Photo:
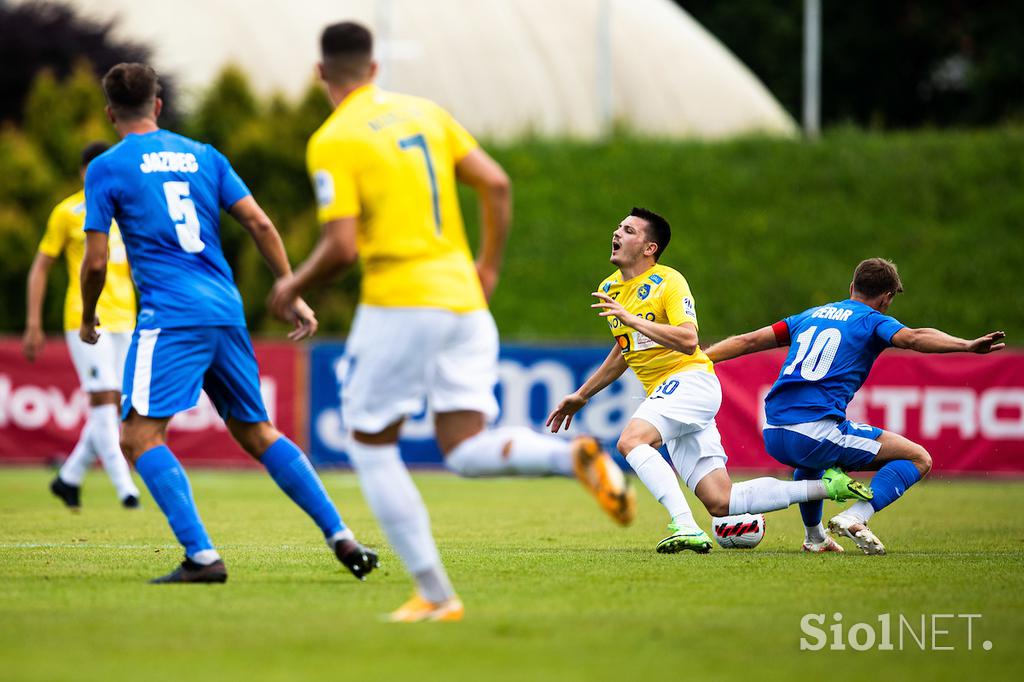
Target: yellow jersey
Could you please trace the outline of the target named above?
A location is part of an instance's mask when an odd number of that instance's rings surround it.
[[[630,313],[657,323],[675,326],[688,322],[697,326],[694,298],[685,279],[678,271],[664,265],[656,265],[645,272],[629,280],[623,281],[622,273],[618,270],[602,282],[598,289],[617,301]],[[623,321],[613,316],[607,318],[610,329],[628,365],[635,373],[649,396],[664,379],[679,372],[696,370],[714,373],[712,362],[699,347],[690,355],[666,348],[628,325],[628,320]]]
[[[57,258],[64,254],[68,272],[68,284],[64,306],[64,321],[65,331],[76,331],[81,327],[82,301],[80,285],[80,273],[85,250],[85,233],[83,229],[85,214],[85,192],[81,190],[59,203],[52,211],[38,251],[50,257]],[[109,232],[109,256],[106,280],[97,305],[97,314],[101,330],[112,332],[130,332],[134,330],[136,314],[136,297],[125,248],[115,222]]]
[[[361,303],[391,307],[429,307],[464,312],[487,308],[485,299],[467,241],[457,195],[455,164],[478,146],[475,140],[448,112],[427,99],[382,91],[371,84],[351,92],[311,138],[307,150],[307,165],[317,196],[319,223],[355,216],[358,220],[357,243],[363,268]]]

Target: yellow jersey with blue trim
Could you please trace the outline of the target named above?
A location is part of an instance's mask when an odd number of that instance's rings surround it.
[[[599,289],[622,305],[631,314],[656,323],[676,326],[689,322],[697,326],[696,305],[687,282],[681,273],[667,266],[657,265],[643,273],[624,281],[621,271],[617,271],[601,283]],[[628,365],[634,372],[649,396],[662,381],[674,374],[685,371],[703,371],[714,374],[713,363],[699,347],[690,355],[664,347],[629,325],[629,321],[612,316],[607,318],[610,329]]]
[[[349,94],[308,142],[307,164],[317,197],[319,223],[352,217],[357,218],[357,242],[362,268],[361,303],[390,307],[432,307],[463,313],[487,307],[466,237],[457,194],[455,165],[478,146],[473,137],[444,109],[427,99],[389,92],[368,84]]]
[[[64,321],[65,331],[76,331],[81,327],[82,301],[80,282],[80,273],[85,251],[85,233],[83,229],[85,217],[85,195],[83,189],[61,201],[51,212],[45,232],[38,248],[39,252],[52,258],[57,258],[64,254],[68,275],[68,283],[64,306]],[[135,326],[136,314],[136,296],[125,247],[116,223],[111,223],[108,245],[109,253],[106,280],[97,304],[96,313],[100,323],[100,329],[111,332],[132,332]]]

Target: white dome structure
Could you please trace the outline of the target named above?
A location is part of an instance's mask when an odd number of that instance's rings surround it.
[[[116,19],[116,37],[142,42],[154,48],[154,67],[173,76],[188,94],[202,91],[226,64],[236,64],[246,72],[257,91],[296,97],[308,87],[318,55],[319,34],[325,25],[348,18],[362,22],[375,32],[382,87],[429,97],[446,107],[477,136],[505,140],[521,136],[592,138],[605,134],[613,124],[645,136],[715,138],[754,133],[793,136],[797,126],[754,75],[698,23],[669,0],[303,0],[296,2],[261,0],[67,0],[84,17],[102,20]]]

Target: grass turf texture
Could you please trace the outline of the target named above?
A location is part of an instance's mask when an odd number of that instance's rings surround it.
[[[146,494],[141,511],[122,511],[102,473],[87,478],[81,514],[70,514],[46,491],[49,471],[0,469],[0,677],[6,680],[216,679],[227,680],[355,679],[534,680],[659,679],[815,679],[841,671],[884,670],[886,679],[1014,679],[1017,646],[1024,635],[1024,534],[1015,520],[1024,501],[1024,482],[931,481],[920,485],[871,524],[892,553],[884,557],[804,555],[798,551],[803,529],[796,508],[769,515],[766,540],[754,551],[716,549],[708,556],[655,554],[654,545],[663,535],[665,515],[646,491],[640,489],[640,516],[631,529],[615,528],[574,481],[507,479],[470,481],[443,474],[417,475],[445,561],[468,609],[465,622],[398,627],[377,620],[409,596],[410,582],[383,541],[350,474],[328,473],[324,483],[363,540],[381,548],[384,568],[362,585],[343,572],[306,518],[260,473],[193,472],[192,480],[202,514],[230,569],[225,586],[149,586],[144,581],[173,568],[180,555],[162,516]],[[799,651],[800,619],[805,613],[840,613],[845,627],[900,612],[916,623],[922,613],[982,613],[974,625],[974,650],[967,651],[964,621],[943,621],[951,633],[938,639],[956,651],[923,651],[907,636],[904,651]]]

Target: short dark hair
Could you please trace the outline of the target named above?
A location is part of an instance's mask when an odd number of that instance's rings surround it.
[[[891,293],[895,294],[903,292],[903,285],[896,266],[892,261],[881,258],[870,258],[859,263],[855,270],[853,278],[853,288],[855,292],[867,298],[874,298],[886,293]]]
[[[162,90],[157,75],[152,67],[139,63],[119,63],[111,68],[103,77],[102,84],[105,96],[116,117],[128,120],[147,117],[152,111],[153,103]]]
[[[81,167],[85,167],[95,158],[109,149],[110,147],[109,143],[102,141],[94,141],[87,144],[81,151]]]
[[[650,210],[640,207],[633,207],[628,215],[640,218],[646,221],[648,225],[648,235],[651,241],[657,244],[658,248],[654,255],[655,261],[658,261],[665,250],[666,250],[671,238],[671,229],[667,220],[662,216]]]
[[[364,26],[355,22],[347,21],[326,26],[321,36],[321,51],[326,78],[332,82],[348,82],[362,80],[367,74],[367,68],[372,60],[373,46],[373,37],[371,32]]]

